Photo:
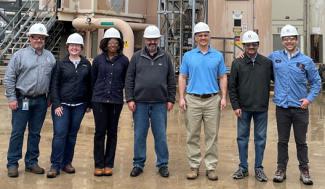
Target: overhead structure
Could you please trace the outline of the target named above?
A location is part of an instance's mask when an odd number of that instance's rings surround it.
[[[192,33],[195,24],[200,21],[207,22],[208,6],[208,0],[158,0],[158,26],[160,29],[162,36],[161,41],[161,45],[165,50],[172,55],[173,61],[175,65],[175,71],[178,72],[179,66],[181,62],[182,55],[187,51],[194,47],[194,39]]]

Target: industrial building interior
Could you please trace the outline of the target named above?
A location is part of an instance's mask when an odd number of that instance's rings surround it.
[[[73,189],[139,188],[157,189],[166,188],[215,188],[244,189],[248,188],[283,189],[311,188],[316,189],[324,188],[325,162],[325,51],[324,47],[325,19],[325,4],[323,0],[267,0],[263,1],[251,0],[0,0],[0,138],[0,188],[16,189],[23,188],[47,188],[56,189],[69,188]],[[231,176],[239,164],[236,137],[236,119],[228,99],[226,108],[222,113],[219,134],[219,160],[217,170],[219,180],[215,182],[207,180],[203,166],[201,166],[199,179],[188,181],[185,176],[189,168],[186,157],[185,141],[186,137],[184,114],[180,111],[176,102],[173,110],[168,113],[168,142],[170,153],[170,178],[160,177],[155,166],[155,160],[153,138],[151,132],[148,137],[147,162],[143,175],[133,179],[129,175],[132,168],[133,148],[133,129],[132,114],[124,104],[119,124],[116,160],[113,177],[93,177],[94,162],[93,155],[94,120],[91,112],[84,117],[78,136],[73,164],[77,171],[74,175],[62,174],[54,179],[47,179],[45,175],[36,175],[24,172],[23,160],[19,169],[20,176],[16,178],[7,177],[6,168],[8,144],[11,130],[11,111],[8,107],[3,81],[6,67],[13,53],[22,48],[28,46],[28,38],[26,34],[33,23],[40,22],[46,26],[49,32],[45,47],[52,52],[59,61],[67,54],[65,42],[70,33],[79,32],[85,39],[84,54],[90,61],[100,53],[99,42],[102,38],[106,29],[116,27],[122,32],[125,44],[123,53],[130,59],[134,52],[142,48],[143,44],[142,36],[144,28],[150,24],[156,24],[162,33],[160,47],[172,55],[176,76],[185,52],[195,47],[192,32],[194,25],[200,21],[208,23],[211,28],[211,45],[223,53],[228,72],[234,58],[242,51],[240,36],[244,31],[253,30],[259,33],[261,41],[259,52],[266,56],[274,50],[281,48],[279,31],[287,23],[295,25],[301,35],[299,48],[314,60],[321,76],[323,88],[320,94],[310,108],[310,117],[307,137],[309,147],[310,169],[314,183],[312,187],[303,185],[299,180],[299,174],[294,137],[290,137],[289,160],[287,179],[284,183],[272,183],[272,178],[276,167],[277,135],[274,104],[270,98],[268,125],[268,137],[264,160],[264,168],[269,181],[265,183],[255,181],[253,167],[250,167],[250,174],[247,179],[233,180]],[[49,109],[41,134],[39,164],[49,170],[52,136],[53,138],[52,122]],[[254,141],[251,134],[249,152],[249,164],[254,165]],[[25,143],[23,153],[27,147]]]

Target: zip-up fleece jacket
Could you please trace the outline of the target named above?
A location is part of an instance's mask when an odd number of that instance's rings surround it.
[[[233,110],[240,109],[244,111],[256,111],[260,112],[268,110],[269,99],[270,83],[273,78],[273,69],[271,60],[257,53],[254,63],[246,54],[244,58],[238,58],[233,61],[230,74],[229,83],[229,95]]]
[[[144,48],[136,52],[131,59],[127,72],[125,86],[126,98],[127,102],[131,101],[140,102],[150,103],[163,102],[175,102],[176,88],[176,82],[173,64],[169,55],[161,49],[158,49],[158,53],[153,59],[149,56]]]
[[[62,102],[70,104],[86,103],[89,108],[91,105],[90,101],[91,99],[91,65],[89,61],[85,58],[81,57],[80,63],[78,65],[76,69],[74,65],[69,59],[67,55],[62,61],[57,62],[52,75],[51,84],[51,92],[50,90],[51,96],[52,105],[55,108],[60,107]]]

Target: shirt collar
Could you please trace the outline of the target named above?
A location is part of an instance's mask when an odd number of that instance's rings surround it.
[[[197,47],[194,49],[194,52],[199,53],[205,54],[203,53],[202,52],[202,51]],[[211,48],[210,45],[206,54],[214,52],[213,48]]]
[[[283,53],[287,56],[289,60],[294,57],[300,53],[300,49],[298,48],[296,48],[296,53],[295,51],[292,55],[285,49],[284,48]]]
[[[31,46],[29,45],[28,47],[31,51],[37,55],[39,55],[39,56],[43,54],[44,50],[45,49],[42,49],[41,54],[39,54],[35,51],[37,50],[35,49]]]

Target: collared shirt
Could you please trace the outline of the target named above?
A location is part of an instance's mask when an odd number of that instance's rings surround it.
[[[285,48],[284,52],[287,56],[289,60],[293,57],[297,55],[299,52],[300,54],[300,50],[298,49],[292,54],[290,54]]]
[[[6,92],[6,96],[9,101],[13,101],[17,99],[16,94],[16,89],[23,95],[31,96],[35,96],[44,94],[48,93],[49,89],[50,82],[52,69],[55,65],[56,61],[52,53],[44,48],[40,55],[36,53],[35,49],[30,46],[22,49],[14,53],[8,65],[5,76],[4,81]]]
[[[276,105],[284,108],[293,107],[300,107],[301,103],[302,102],[298,101],[306,97],[311,103],[319,93],[321,88],[321,80],[315,65],[311,58],[303,54],[299,51],[295,53],[295,55],[291,57],[291,59],[288,58],[288,54],[283,50],[282,50],[272,52],[269,56],[273,63],[275,85],[274,91],[275,91],[273,100]],[[308,82],[310,84],[309,91],[307,86]]]
[[[217,79],[225,74],[226,74],[226,67],[224,63],[224,59],[221,53],[213,48],[209,47],[208,52],[203,54],[198,47],[190,51],[185,53],[183,59],[180,69],[180,73],[188,77],[188,84],[186,90],[187,93],[202,94],[207,94],[216,93],[220,90]]]

